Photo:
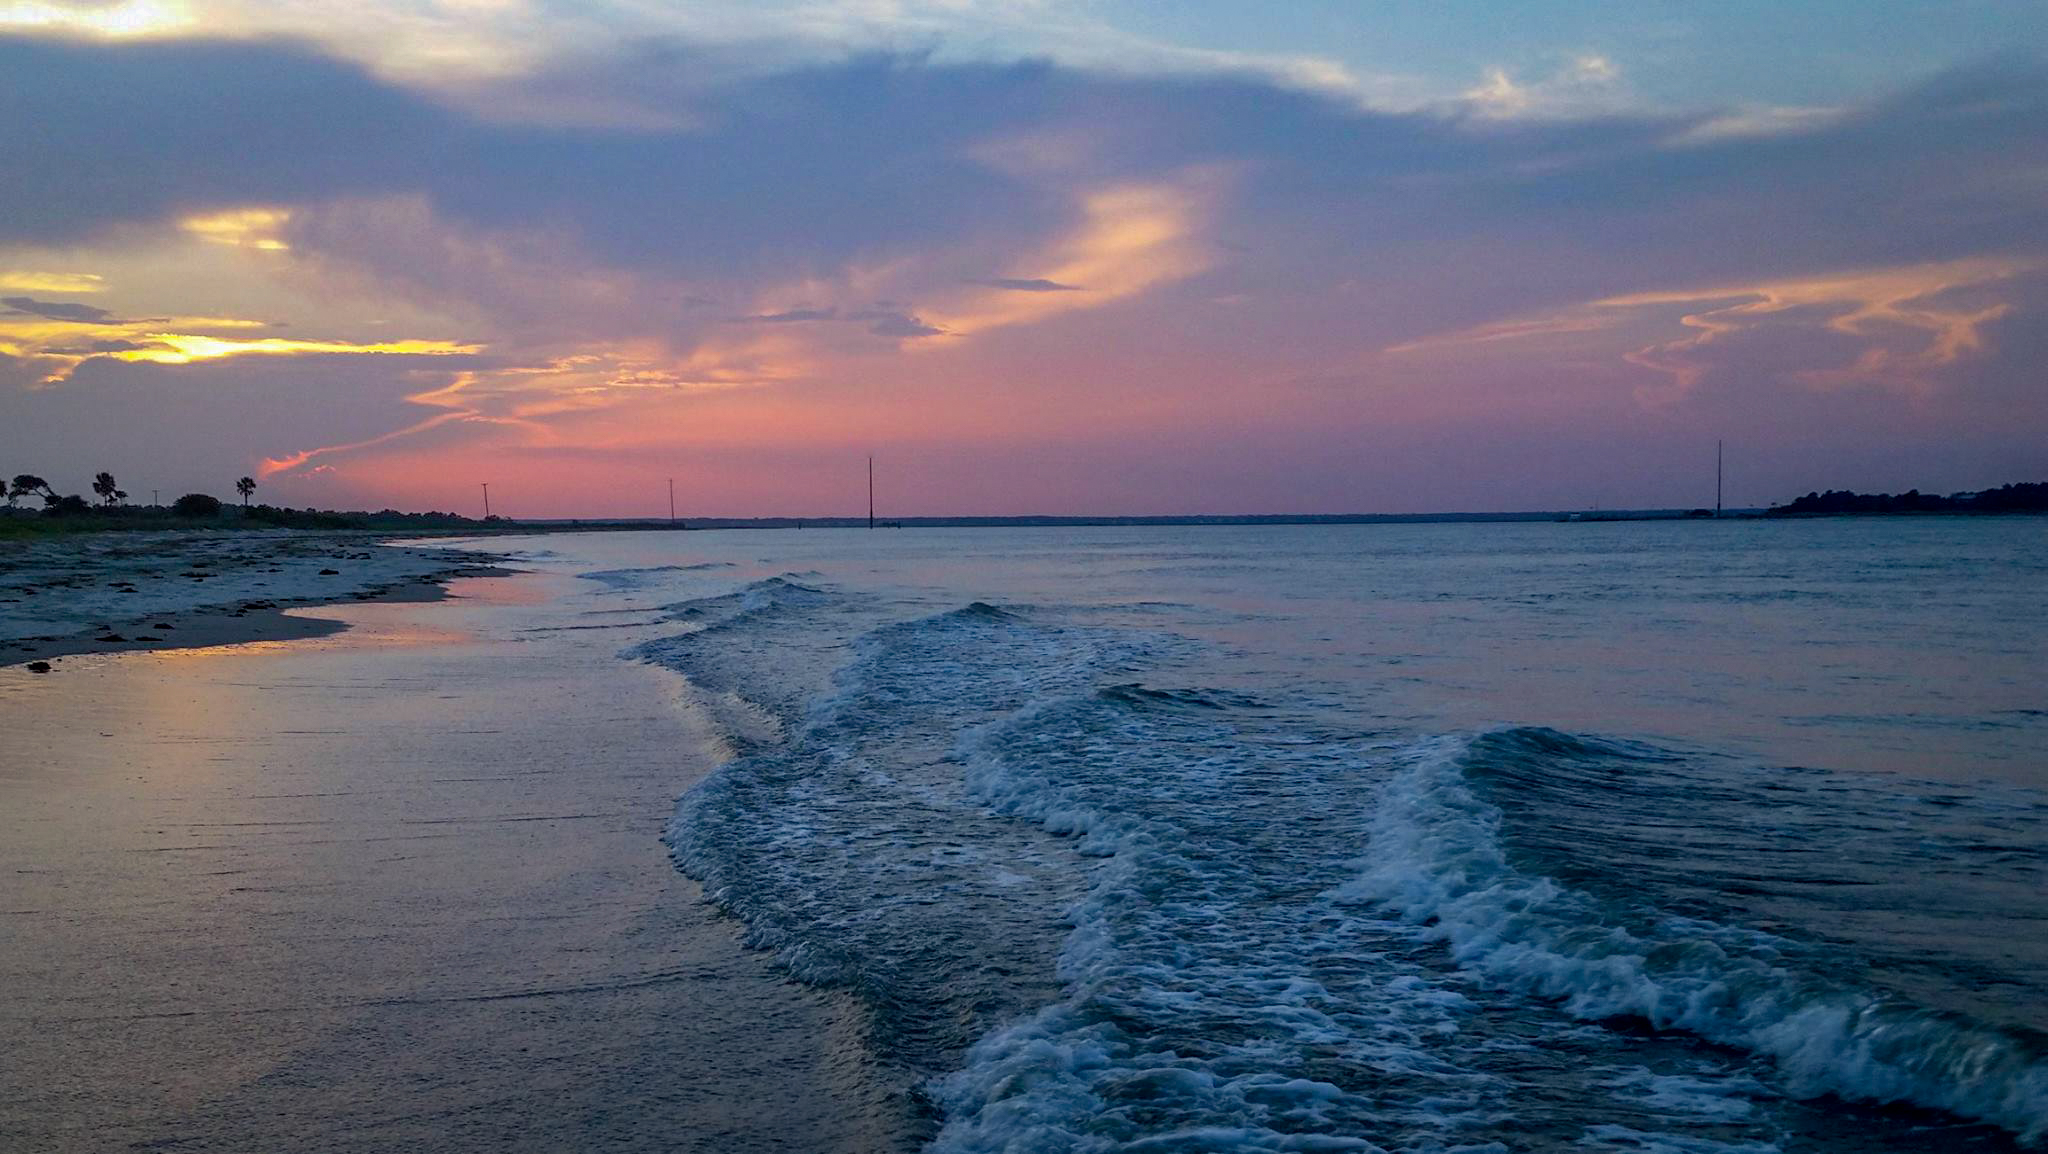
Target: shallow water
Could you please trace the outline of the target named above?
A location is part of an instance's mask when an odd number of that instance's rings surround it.
[[[800,988],[774,972],[669,864],[658,841],[675,796],[711,766],[669,675],[613,657],[635,616],[585,615],[588,583],[538,577],[458,582],[453,602],[324,607],[355,627],[328,639],[63,659],[50,675],[0,669],[0,1151],[16,1154],[144,1149],[264,1152],[657,1150],[718,1152],[885,1148],[907,1129],[887,1081],[866,1072],[865,1023],[843,996]]]
[[[614,612],[657,610],[668,625],[625,654],[684,674],[731,760],[681,800],[667,836],[676,862],[796,977],[853,992],[869,1015],[869,1061],[912,1075],[907,1134],[937,1150],[2001,1150],[2048,1128],[2048,628],[2037,602],[2048,573],[2048,520],[1862,521],[618,534],[532,540],[532,564],[591,577]]]

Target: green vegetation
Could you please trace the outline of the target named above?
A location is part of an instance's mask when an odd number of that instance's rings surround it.
[[[241,506],[225,504],[205,494],[188,494],[169,507],[94,506],[77,497],[67,497],[39,512],[0,509],[0,540],[108,531],[280,529],[389,531],[414,533],[463,532],[514,528],[516,523],[500,517],[480,520],[442,512],[409,513],[388,509],[374,512],[295,509],[263,505]]]
[[[510,527],[512,523],[498,517],[478,520],[450,513],[406,513],[388,508],[377,512],[300,509],[249,503],[258,483],[247,475],[234,483],[242,504],[233,507],[206,493],[187,493],[168,505],[131,506],[112,473],[101,470],[90,483],[97,504],[79,495],[61,495],[40,475],[23,473],[0,485],[0,538],[37,537],[72,533],[132,530],[269,528],[422,532],[469,531]],[[38,498],[41,508],[26,507],[24,498]]]

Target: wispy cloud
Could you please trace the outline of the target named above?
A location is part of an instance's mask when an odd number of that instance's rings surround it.
[[[621,43],[698,45],[712,81],[837,61],[866,53],[913,54],[943,62],[1056,62],[1065,67],[1131,75],[1237,76],[1336,97],[1367,107],[1413,109],[1435,96],[1414,75],[1365,73],[1325,53],[1256,52],[1200,46],[1119,26],[1089,5],[1028,0],[1018,3],[962,3],[957,0],[814,0],[789,4],[734,0],[675,5],[619,0],[572,5],[480,2],[423,5],[406,0],[359,0],[346,6],[289,0],[0,0],[0,29],[118,38],[208,36],[297,40],[357,62],[386,79],[454,99],[483,114],[542,123],[639,128],[679,126],[675,92],[638,91],[623,82],[602,93],[576,87],[533,101],[530,90],[566,66],[615,51]]]
[[[371,437],[344,443],[318,447],[261,460],[258,466],[258,475],[266,478],[302,470],[312,471],[326,466],[315,465],[316,461],[326,457],[371,449],[406,439],[453,422],[477,419],[474,413],[462,411],[435,414],[410,425]]]
[[[0,290],[30,293],[36,292],[78,294],[102,292],[106,287],[103,278],[97,274],[22,270],[0,271]]]
[[[829,308],[793,308],[775,312],[754,314],[733,318],[736,323],[759,324],[778,324],[832,321],[840,319],[839,310]]]
[[[1019,262],[1016,273],[933,302],[924,312],[932,325],[961,337],[992,329],[1039,322],[1068,312],[1096,308],[1202,272],[1214,259],[1213,249],[1201,234],[1210,203],[1224,177],[1213,170],[1193,170],[1166,181],[1109,186],[1080,195],[1080,222],[1075,228]]]
[[[1694,388],[1711,365],[1706,347],[1771,322],[1800,324],[1799,310],[1815,310],[1816,316],[1804,322],[1866,344],[1849,364],[1798,370],[1790,375],[1805,384],[1828,387],[1865,383],[1919,392],[1932,386],[1932,372],[1983,349],[1983,327],[2010,312],[2006,302],[1950,303],[1950,295],[1960,290],[1984,288],[2038,269],[2036,262],[2021,259],[1987,258],[1839,274],[1685,292],[1637,294],[1595,302],[1596,308],[1626,310],[1675,305],[1715,305],[1678,317],[1690,335],[1630,351],[1628,361],[1667,375],[1680,390]]]
[[[885,309],[864,310],[852,315],[851,319],[866,323],[870,332],[876,336],[905,340],[945,335],[948,330],[930,323],[911,313]]]
[[[74,303],[41,301],[25,297],[0,297],[0,340],[12,356],[43,365],[40,384],[57,385],[69,378],[83,363],[100,358],[122,362],[176,365],[241,356],[375,355],[435,357],[478,354],[485,348],[481,343],[431,339],[359,341],[264,337],[245,338],[218,334],[272,326],[266,322],[244,318],[192,316],[121,318],[104,309]]]
[[[205,241],[272,252],[286,252],[290,247],[279,235],[290,222],[291,214],[288,209],[273,207],[243,207],[185,217],[178,223],[182,230]]]
[[[196,20],[185,5],[167,0],[117,0],[105,3],[63,3],[56,0],[9,0],[0,3],[0,31],[88,34],[122,38],[169,35],[194,28]]]
[[[986,287],[1023,292],[1065,292],[1080,291],[1082,286],[1064,283],[1041,277],[990,277],[972,279],[966,282]]]
[[[1481,116],[1500,119],[1523,118],[1562,118],[1616,113],[1633,102],[1618,65],[1604,54],[1586,53],[1574,57],[1549,74],[1533,80],[1516,80],[1505,68],[1489,68],[1480,82],[1462,93],[1463,105]]]
[[[1753,351],[1742,363],[1814,388],[1864,384],[1920,393],[1932,387],[1937,371],[1985,350],[1984,327],[2010,314],[2011,303],[1985,297],[2001,284],[2041,270],[2043,263],[2034,259],[1998,257],[1832,273],[1759,282],[1643,292],[1603,298],[1547,314],[1495,322],[1387,347],[1387,354],[1417,354],[1555,336],[1570,340],[1592,334],[1599,345],[1611,346],[1645,330],[1674,325],[1682,334],[1619,349],[1621,360],[1667,378],[1665,387],[1638,390],[1643,399],[1667,402],[1695,388],[1718,366],[1715,348],[1769,328],[1831,334],[1861,346],[1847,362],[1813,367],[1799,363],[1810,351],[1759,364]]]
[[[873,307],[843,311],[837,307],[797,308],[732,318],[735,324],[788,324],[847,323],[862,324],[870,334],[902,340],[941,335],[946,331],[910,313],[893,308]]]
[[[1668,139],[1673,147],[1688,147],[1755,138],[1792,136],[1820,131],[1838,123],[1848,115],[1850,110],[1842,107],[1763,106],[1718,113],[1696,120]]]
[[[1468,329],[1425,337],[1389,346],[1382,351],[1394,355],[1424,352],[1438,349],[1483,345],[1551,336],[1588,333],[1613,328],[1615,317],[1586,310],[1537,317],[1507,320],[1480,325]]]

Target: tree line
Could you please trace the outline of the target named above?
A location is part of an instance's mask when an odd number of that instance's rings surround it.
[[[1944,496],[1921,493],[1916,489],[1897,494],[1882,493],[1868,494],[1842,490],[1812,492],[1785,505],[1771,507],[1765,515],[1777,516],[1900,513],[1987,513],[2048,511],[2048,482],[2008,484],[1995,489]]]
[[[30,473],[17,474],[0,489],[9,510],[16,510],[23,498],[38,498],[42,503],[44,515],[61,517],[91,514],[97,510],[109,513],[131,508],[127,503],[128,493],[121,488],[111,472],[101,471],[94,476],[90,488],[98,499],[96,504],[77,494],[60,495],[44,477]],[[174,515],[195,518],[217,516],[223,505],[218,499],[203,493],[188,493],[176,499],[169,508]],[[236,481],[234,486],[246,510],[258,484],[252,477],[245,476]]]
[[[129,504],[128,494],[109,471],[95,474],[90,488],[96,499],[59,493],[47,479],[34,474],[17,474],[10,480],[0,473],[0,496],[6,504],[0,510],[0,535],[78,530],[162,528],[173,522],[196,526],[229,522],[247,527],[317,529],[467,530],[506,524],[504,517],[492,517],[480,521],[457,514],[439,512],[411,513],[388,508],[375,512],[302,509],[251,503],[259,484],[253,477],[243,476],[233,485],[242,502],[236,509],[209,494],[196,492],[184,494],[166,506]],[[40,508],[22,508],[29,501],[38,503]]]

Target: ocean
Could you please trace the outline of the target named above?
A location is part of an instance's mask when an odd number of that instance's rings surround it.
[[[2048,519],[1875,518],[1809,521],[859,530],[559,535],[488,543],[593,590],[580,620],[650,622],[619,655],[686,678],[685,707],[714,735],[720,767],[677,801],[665,838],[673,862],[795,980],[854,999],[861,1026],[830,1043],[839,1078],[873,1084],[903,1148],[938,1151],[1891,1151],[2024,1149],[2048,1129]]]

